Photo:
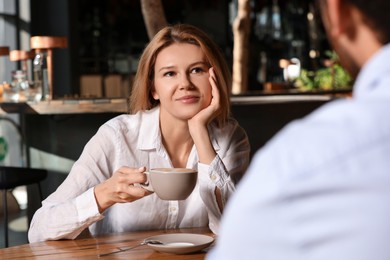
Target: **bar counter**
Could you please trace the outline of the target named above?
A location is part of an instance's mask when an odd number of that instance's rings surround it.
[[[48,114],[69,114],[92,113],[127,113],[129,103],[127,99],[123,98],[119,98],[107,99],[103,98],[101,99],[59,99],[47,101],[35,102],[7,102],[0,100],[0,107],[3,113],[27,113],[47,115]],[[243,105],[266,104],[270,104],[298,102],[316,102],[314,101],[325,102],[330,100],[334,97],[326,95],[268,95],[264,96],[231,96],[231,102],[232,106]]]
[[[126,113],[128,110],[128,103],[126,99],[122,98],[116,99],[62,99],[46,101],[36,102],[8,102],[0,101],[0,107],[4,113],[20,113],[18,114],[26,113],[47,115],[48,114],[65,114],[98,113],[104,113],[108,112],[113,113]]]

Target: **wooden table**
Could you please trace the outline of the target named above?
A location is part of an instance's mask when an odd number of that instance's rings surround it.
[[[169,230],[147,231],[114,234],[100,237],[71,240],[50,241],[26,244],[3,249],[0,249],[0,259],[51,259],[69,259],[73,258],[78,259],[95,259],[99,258],[99,254],[103,254],[118,250],[118,248],[125,248],[135,246],[141,243],[145,238],[156,235],[172,233],[191,233],[208,235],[216,237],[208,228],[190,228],[192,229]],[[178,255],[158,252],[149,247],[144,245],[135,248],[128,251],[122,252],[108,256],[101,257],[101,259],[163,259],[167,260],[184,259],[204,259],[208,249],[195,253],[182,255]]]
[[[103,113],[107,112],[116,113],[128,113],[128,103],[127,99],[122,98],[92,99],[62,99],[45,101],[35,102],[6,102],[0,98],[0,113],[17,113],[22,115],[25,114],[55,115],[62,114],[73,114],[96,113]]]

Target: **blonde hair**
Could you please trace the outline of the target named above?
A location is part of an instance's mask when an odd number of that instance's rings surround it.
[[[136,73],[130,97],[130,113],[133,114],[139,111],[148,110],[159,105],[159,101],[153,99],[152,95],[154,74],[154,68],[157,56],[163,49],[175,43],[187,43],[199,46],[205,55],[206,59],[210,66],[214,68],[218,84],[217,84],[220,94],[220,103],[221,107],[220,112],[215,119],[218,126],[225,124],[230,113],[230,102],[231,76],[230,71],[224,58],[219,48],[211,39],[208,35],[196,27],[191,25],[181,24],[172,26],[168,26],[159,31],[146,47],[140,58],[137,73]]]

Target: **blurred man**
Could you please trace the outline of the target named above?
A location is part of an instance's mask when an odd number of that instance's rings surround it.
[[[298,260],[333,260],[337,259],[350,260],[390,260],[390,52],[390,0],[318,0],[328,38],[339,55],[343,66],[356,78],[352,99],[341,100],[330,102],[302,120],[291,123],[263,148],[256,154],[248,171],[226,209],[216,246],[207,257],[208,260],[221,259]]]

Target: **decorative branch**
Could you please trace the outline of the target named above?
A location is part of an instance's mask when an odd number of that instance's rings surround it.
[[[234,43],[233,54],[233,73],[232,94],[238,94],[246,91],[248,87],[248,70],[249,48],[250,21],[250,0],[238,0],[238,9],[237,16],[234,21],[233,26]]]
[[[165,15],[161,0],[141,0],[141,7],[144,20],[149,39],[152,39],[154,36],[159,30],[167,25],[167,21]]]

